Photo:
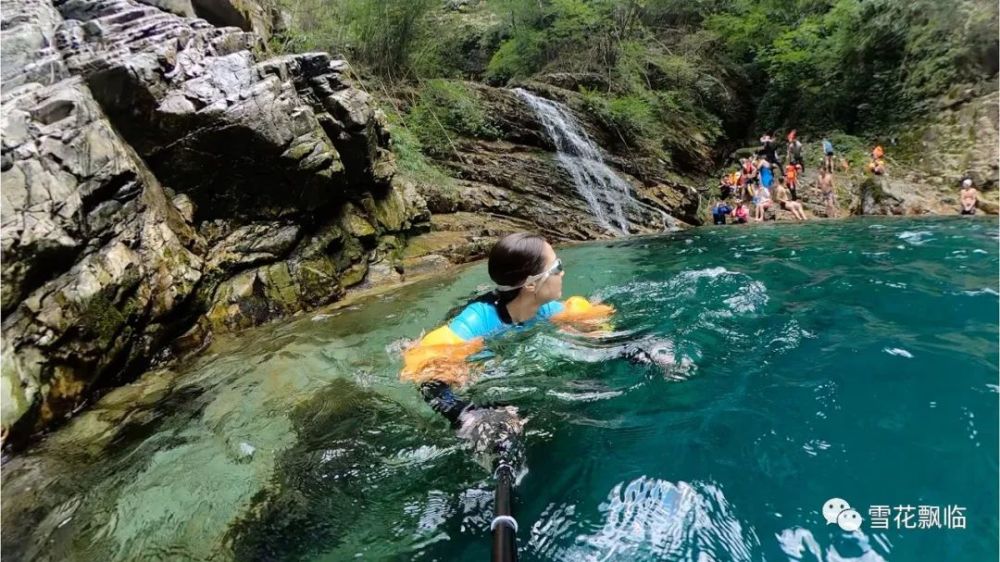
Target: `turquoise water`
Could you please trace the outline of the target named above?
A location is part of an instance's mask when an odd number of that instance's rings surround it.
[[[559,250],[567,268],[564,293],[597,296],[618,307],[614,334],[598,340],[575,338],[545,327],[498,342],[480,380],[468,392],[478,400],[509,400],[528,416],[526,463],[516,502],[521,560],[995,560],[998,555],[998,230],[995,220],[866,219],[781,226],[702,228],[668,236],[589,244]],[[114,392],[33,450],[6,461],[3,467],[4,554],[22,559],[120,560],[143,559],[335,560],[362,559],[479,560],[488,557],[492,483],[443,422],[422,403],[413,387],[395,381],[403,343],[436,323],[487,279],[481,264],[446,279],[430,280],[346,309],[317,313],[220,341],[204,356]],[[869,508],[875,506],[962,506],[967,528],[872,529]],[[665,344],[676,358],[670,369],[637,365],[615,358],[618,348],[635,341]],[[865,520],[857,533],[826,524],[820,509],[833,496],[848,501]]]

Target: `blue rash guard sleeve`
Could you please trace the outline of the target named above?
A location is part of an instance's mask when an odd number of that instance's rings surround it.
[[[454,334],[466,341],[481,337],[489,337],[514,326],[503,323],[495,307],[485,302],[475,302],[464,308],[448,325]],[[540,307],[536,316],[527,326],[538,320],[545,320],[565,309],[563,303],[558,301],[551,301]]]
[[[469,305],[449,323],[449,328],[462,339],[468,341],[476,338],[489,336],[502,328],[502,323],[495,308],[487,303],[477,302]]]
[[[551,301],[540,307],[537,317],[543,319],[548,319],[558,313],[563,311],[564,307],[563,303],[559,301]]]

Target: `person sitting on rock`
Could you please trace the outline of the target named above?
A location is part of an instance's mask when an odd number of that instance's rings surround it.
[[[726,202],[720,199],[712,209],[713,221],[714,225],[726,225],[726,216],[732,213],[732,210]]]
[[[732,195],[733,187],[730,176],[727,172],[720,180],[719,189],[721,199],[728,199]]]
[[[875,175],[883,175],[885,171],[884,154],[884,150],[880,145],[876,145],[871,152],[871,160],[868,166],[868,171]]]
[[[786,187],[786,178],[779,178],[777,186],[775,190],[775,199],[778,203],[781,209],[791,212],[796,219],[803,220],[808,220],[804,213],[802,204],[789,199],[789,191]]]
[[[771,206],[771,196],[769,188],[762,185],[756,189],[753,195],[753,201],[755,209],[755,220],[759,222],[763,221],[765,217],[765,209]]]
[[[747,208],[742,200],[737,202],[736,207],[733,212],[734,223],[739,224],[746,224],[748,221],[749,213]]]
[[[976,211],[976,207],[978,203],[978,199],[979,193],[973,185],[973,181],[969,178],[965,178],[962,183],[962,187],[960,191],[960,214],[965,215],[974,215]]]

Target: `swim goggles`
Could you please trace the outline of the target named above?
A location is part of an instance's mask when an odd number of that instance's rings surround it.
[[[544,279],[552,275],[556,275],[564,271],[563,265],[560,259],[557,259],[551,267],[544,272],[527,277],[523,282],[517,285],[508,286],[504,285],[497,285],[496,289],[500,291],[509,291],[522,288],[528,284]]]

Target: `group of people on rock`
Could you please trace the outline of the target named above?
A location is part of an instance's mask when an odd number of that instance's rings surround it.
[[[735,222],[742,224],[751,220],[747,204],[753,204],[753,221],[763,221],[767,210],[776,203],[780,208],[789,211],[797,220],[807,220],[802,204],[798,200],[799,178],[804,169],[803,146],[794,130],[789,133],[786,154],[787,164],[783,168],[777,154],[777,141],[767,133],[760,139],[761,145],[754,156],[741,159],[737,170],[724,175],[720,181],[720,199],[712,209],[714,224],[726,224],[726,217],[731,214]],[[728,202],[732,197],[736,202],[731,206]]]
[[[732,216],[735,223],[746,223],[751,220],[763,222],[769,208],[776,203],[778,207],[789,212],[798,220],[807,220],[803,206],[799,201],[800,180],[805,168],[802,142],[798,139],[796,130],[792,130],[787,137],[784,167],[777,155],[777,143],[772,135],[766,134],[760,139],[761,145],[754,155],[740,160],[738,169],[724,175],[719,182],[720,198],[712,208],[713,222],[717,224],[726,224],[727,216]],[[821,140],[824,157],[817,183],[827,216],[833,218],[838,215],[836,193],[833,175],[836,157],[832,142],[827,138]],[[875,175],[883,175],[886,171],[884,149],[878,144],[871,150],[871,160],[865,170]],[[845,171],[851,168],[846,158],[841,158],[840,165]],[[752,205],[752,219],[746,205]]]

